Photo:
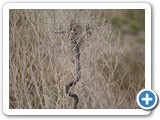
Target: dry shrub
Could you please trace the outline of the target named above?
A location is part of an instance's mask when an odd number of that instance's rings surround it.
[[[69,26],[70,21],[74,18],[78,19],[81,25],[84,27],[89,23],[91,26],[92,35],[84,35],[84,40],[81,46],[81,80],[71,89],[79,96],[80,100],[78,108],[85,109],[100,109],[104,108],[107,109],[114,108],[112,109],[121,108],[133,109],[138,108],[135,96],[139,90],[144,87],[144,68],[140,69],[139,68],[133,69],[130,61],[135,59],[127,61],[127,54],[131,49],[127,42],[121,39],[121,33],[118,28],[113,27],[111,23],[109,22],[110,18],[107,18],[106,10],[32,10],[10,10],[10,26],[9,33],[10,31],[9,52],[9,88],[10,108],[13,109],[17,108],[30,109],[37,109],[35,108],[47,109],[72,108],[73,100],[65,94],[64,86],[70,81],[74,79],[76,75],[75,72],[75,55],[74,46],[69,39],[67,34],[55,34],[55,32],[60,31],[67,30]],[[142,74],[140,74],[135,78],[134,70]]]

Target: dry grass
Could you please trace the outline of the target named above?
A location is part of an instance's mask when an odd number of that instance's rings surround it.
[[[73,100],[65,94],[64,86],[70,81],[75,78],[75,54],[74,47],[67,35],[67,34],[60,35],[54,33],[57,31],[66,30],[68,27],[71,20],[76,17],[84,28],[88,23],[92,25],[92,36],[84,35],[84,41],[81,46],[81,80],[71,89],[78,95],[80,99],[78,108],[83,109],[108,109],[112,108],[115,109],[124,108],[133,109],[138,108],[135,96],[139,90],[144,87],[144,63],[143,58],[139,58],[142,62],[136,63],[137,58],[131,54],[135,51],[128,45],[128,41],[121,40],[121,33],[118,28],[113,27],[110,21],[111,17],[107,17],[106,10],[10,10],[10,41],[9,45],[10,49],[9,58],[9,78],[10,82],[9,85],[10,108],[13,109],[17,108],[28,109],[34,109],[38,108],[43,109],[58,109],[62,108],[65,109],[72,108]],[[137,63],[139,67],[136,67]]]

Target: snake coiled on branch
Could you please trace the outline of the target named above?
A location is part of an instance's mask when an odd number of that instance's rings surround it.
[[[69,36],[71,40],[71,41],[74,45],[75,46],[74,49],[75,47],[76,57],[76,76],[75,80],[73,80],[70,82],[65,86],[65,90],[67,95],[74,98],[74,103],[73,108],[76,109],[77,109],[78,105],[79,99],[78,95],[70,91],[70,88],[73,86],[80,80],[81,76],[81,72],[80,57],[80,47],[81,43],[84,41],[83,34],[84,30],[86,33],[87,34],[91,35],[91,26],[90,28],[89,23],[85,28],[85,29],[81,26],[77,20],[73,19],[70,24],[69,31],[68,29]]]
[[[73,108],[76,109],[77,109],[78,104],[79,100],[79,99],[78,95],[72,92],[70,92],[70,88],[74,85],[80,80],[81,74],[80,58],[80,44],[82,41],[81,35],[82,33],[82,29],[81,27],[76,20],[72,20],[70,24],[69,33],[69,35],[73,44],[75,45],[76,59],[76,79],[71,81],[72,82],[70,82],[65,86],[66,94],[69,96],[74,98],[74,103]]]
[[[69,94],[67,95],[74,98],[74,104],[73,108],[76,109],[77,109],[78,104],[79,100],[79,97],[77,96],[78,95],[72,92],[70,92],[70,88],[77,83],[80,79],[81,74],[80,59],[80,46],[78,43],[75,48],[76,54],[76,79],[71,81],[72,82],[68,82],[70,83],[66,85],[66,94]]]

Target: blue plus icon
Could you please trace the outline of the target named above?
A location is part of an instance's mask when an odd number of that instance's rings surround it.
[[[150,99],[149,94],[146,93],[146,94],[145,98],[142,98],[142,101],[145,101],[145,104],[148,105],[149,105],[149,101],[153,101],[153,100],[152,96]],[[153,95],[153,97],[154,97],[154,96]]]
[[[157,94],[152,90],[144,90],[146,89],[142,90],[138,93],[137,98],[137,102],[139,106],[143,109],[148,110],[152,109],[154,106],[155,108],[155,106],[157,103]]]

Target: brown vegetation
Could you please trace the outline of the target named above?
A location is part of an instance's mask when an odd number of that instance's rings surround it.
[[[92,35],[90,36],[85,35],[83,43],[81,45],[81,80],[71,89],[78,95],[80,99],[78,108],[81,109],[120,109],[134,109],[139,107],[135,101],[137,92],[143,88],[145,79],[144,76],[144,44],[139,47],[139,43],[132,41],[133,45],[129,39],[124,39],[126,34],[123,34],[121,30],[112,23],[113,16],[108,14],[107,10],[10,10],[10,24],[9,33],[10,37],[9,46],[9,89],[10,109],[22,108],[23,109],[58,109],[62,108],[65,109],[72,108],[72,99],[65,94],[65,90],[64,88],[67,83],[75,78],[75,54],[74,47],[67,34],[55,34],[55,32],[60,31],[67,30],[72,19],[75,18],[79,20],[82,26],[89,24],[92,26]]]

